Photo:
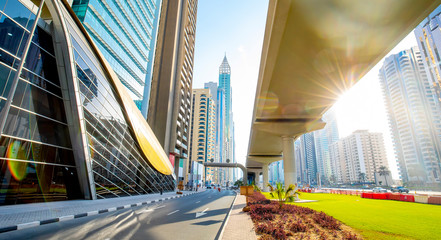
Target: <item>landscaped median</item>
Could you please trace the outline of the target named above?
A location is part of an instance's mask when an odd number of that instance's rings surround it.
[[[351,227],[357,231],[366,239],[440,239],[441,233],[441,206],[437,205],[423,204],[417,204],[409,202],[397,201],[381,201],[357,196],[319,193],[302,193],[299,198],[310,200],[318,200],[317,202],[303,203],[293,203],[298,206],[311,208],[317,211],[322,211],[340,221],[344,224]],[[270,198],[269,193],[262,193],[268,198]],[[419,201],[419,197],[415,197],[415,201]],[[437,198],[432,201],[438,201]],[[426,201],[422,198],[421,201]]]
[[[322,212],[319,212],[306,207],[302,207],[288,204],[279,204],[278,202],[269,200],[259,192],[255,192],[249,197],[250,215],[254,224],[256,233],[260,235],[259,240],[281,239],[319,239],[323,240],[330,239],[346,239],[350,240],[361,239],[354,230]]]

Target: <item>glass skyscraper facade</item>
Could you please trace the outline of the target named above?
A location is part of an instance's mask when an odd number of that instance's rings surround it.
[[[166,155],[126,90],[101,53],[74,14],[67,2],[51,0],[43,3],[39,1],[11,0],[0,2],[0,72],[0,91],[0,128],[1,132],[0,145],[1,178],[0,204],[9,204],[76,199],[93,199],[136,195],[162,191],[172,191],[174,187],[173,169]]]
[[[440,182],[441,166],[440,162],[441,150],[441,115],[436,103],[436,85],[431,84],[423,63],[424,59],[417,47],[413,48],[399,52],[386,58],[379,73],[380,81],[383,90],[385,102],[389,119],[391,133],[396,157],[398,161],[399,169],[403,182]]]
[[[235,162],[233,144],[234,146],[233,131],[233,123],[232,100],[231,75],[231,68],[225,55],[219,69],[219,88],[223,90],[225,107],[223,114],[224,116],[224,121],[222,130],[224,135],[224,144],[223,151],[225,151],[224,155],[225,157],[221,160],[225,162],[228,158],[231,162]],[[227,169],[226,172],[227,181],[233,181],[234,174],[232,169]]]
[[[73,9],[93,40],[123,84],[128,90],[133,100],[143,100],[150,96],[150,89],[153,54],[155,47],[157,24],[158,26],[159,10],[162,0],[152,0],[138,1],[134,0],[118,1],[86,0],[74,0],[72,4]]]
[[[422,61],[426,70],[429,80],[434,89],[436,93],[437,99],[437,104],[441,106],[441,65],[440,67],[441,59],[440,55],[441,47],[441,33],[439,30],[441,22],[441,6],[439,6],[423,21],[415,28],[414,32],[418,45],[420,51],[424,57]]]
[[[325,184],[328,183],[332,175],[332,165],[330,155],[330,146],[339,140],[339,135],[336,116],[333,107],[324,114],[322,118],[325,123],[326,121],[326,126],[322,129],[314,132],[314,142],[316,154],[317,164],[317,170],[320,174],[320,178],[321,182]]]

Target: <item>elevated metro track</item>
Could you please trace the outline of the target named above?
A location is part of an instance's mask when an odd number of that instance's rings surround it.
[[[317,0],[270,0],[269,5],[254,107],[246,165],[250,169],[263,169],[264,183],[268,180],[268,163],[284,159],[285,184],[296,183],[294,148],[294,140],[302,134],[323,128],[325,124],[321,119],[322,115],[335,103],[338,97],[358,81],[431,12],[440,4],[441,0],[331,0],[327,1]]]

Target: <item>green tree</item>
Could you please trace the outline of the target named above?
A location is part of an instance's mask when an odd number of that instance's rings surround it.
[[[292,202],[300,193],[298,191],[296,185],[290,184],[285,190],[285,187],[281,184],[283,183],[277,182],[275,189],[272,185],[268,184],[268,186],[270,189],[270,196],[274,198],[278,199],[280,209],[283,205],[287,200]]]
[[[384,176],[385,182],[386,182],[386,186],[388,186],[387,177],[388,176],[390,175],[390,171],[384,166],[380,166],[379,170],[378,172],[380,176]]]
[[[244,186],[244,184],[242,180],[237,180],[234,184],[234,186],[238,187],[243,186]]]

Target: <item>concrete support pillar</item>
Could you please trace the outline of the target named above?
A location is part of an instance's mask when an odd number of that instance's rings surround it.
[[[284,174],[285,186],[289,186],[291,184],[296,184],[297,182],[295,159],[294,137],[282,137],[282,143],[284,170]]]
[[[188,184],[189,180],[189,170],[192,170],[191,167],[189,160],[190,159],[185,158],[181,158],[181,161],[183,161],[183,176],[181,176],[185,179],[184,180],[183,182],[185,187]],[[193,172],[190,173],[193,174]]]
[[[262,190],[265,192],[268,192],[269,190],[268,186],[267,186],[269,182],[269,164],[265,163],[262,165],[263,181],[263,186]]]
[[[179,183],[179,170],[180,158],[175,158],[174,167],[174,173],[176,177],[176,183],[175,187],[177,188]]]

